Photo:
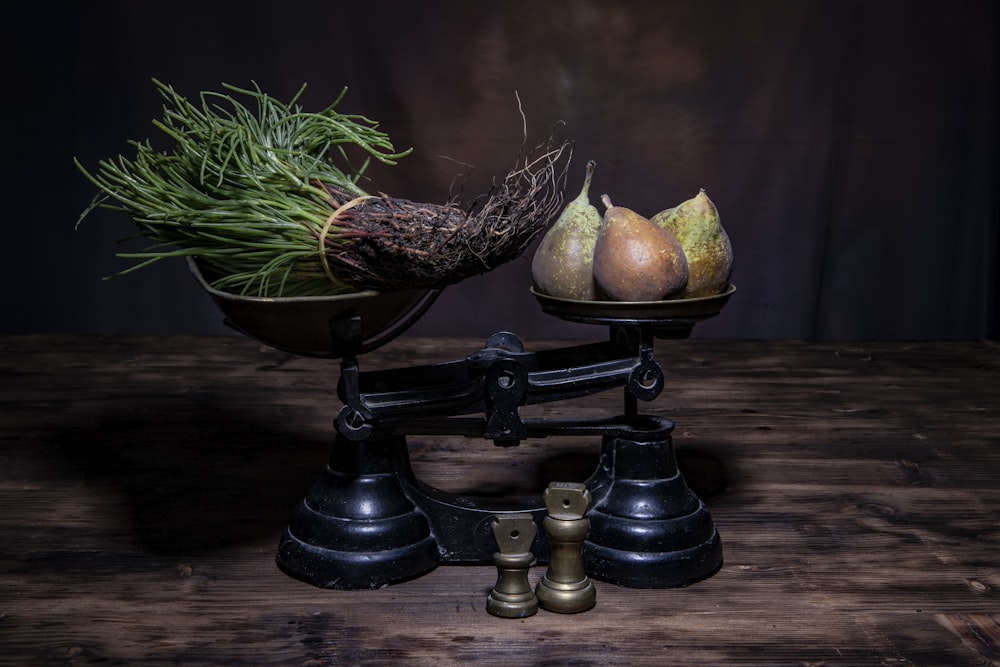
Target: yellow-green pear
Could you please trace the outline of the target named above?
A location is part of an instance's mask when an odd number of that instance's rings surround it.
[[[589,301],[598,299],[593,273],[594,249],[598,233],[602,224],[602,215],[589,201],[589,190],[597,164],[592,160],[587,162],[584,182],[580,193],[566,205],[560,215],[540,241],[532,260],[532,277],[535,288],[541,293],[560,298]]]
[[[688,264],[688,282],[679,298],[692,298],[716,295],[722,292],[728,284],[732,273],[733,255],[730,238],[722,225],[717,208],[702,188],[696,196],[653,216],[652,221],[675,236],[684,249]]]
[[[606,208],[602,226],[595,245],[594,260],[594,277],[601,294],[613,301],[654,301],[666,299],[683,290],[688,280],[687,262],[682,246],[674,236],[656,224],[631,209],[613,205],[607,194],[601,198]]]

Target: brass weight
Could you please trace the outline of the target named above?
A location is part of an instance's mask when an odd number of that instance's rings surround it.
[[[590,520],[584,516],[591,500],[590,492],[583,483],[552,482],[544,492],[543,498],[548,513],[543,522],[543,528],[551,543],[551,553],[547,573],[539,580],[535,591],[539,606],[546,610],[561,613],[576,613],[585,611],[593,607],[596,601],[596,589],[585,573],[582,555],[582,545],[590,529]]]
[[[505,618],[522,618],[536,614],[538,607],[538,602],[529,582],[528,571],[535,557],[530,550],[537,531],[537,527],[531,514],[502,514],[496,516],[491,526],[499,551],[493,554],[493,559],[498,569],[497,583],[487,598],[487,611],[492,615]]]

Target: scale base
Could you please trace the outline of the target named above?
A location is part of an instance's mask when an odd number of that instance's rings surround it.
[[[547,513],[540,496],[499,501],[443,492],[420,482],[412,472],[404,436],[375,433],[358,442],[338,435],[328,466],[305,498],[298,504],[278,548],[277,563],[286,574],[323,588],[349,590],[380,588],[425,574],[441,563],[491,563],[496,547],[490,526],[499,513],[530,513],[539,525]],[[722,548],[708,509],[687,485],[676,464],[671,435],[673,424],[669,419],[631,415],[593,426],[605,432],[599,466],[586,483],[591,492],[591,530],[583,544],[584,565],[590,577],[633,588],[666,588],[684,586],[711,575],[722,565]],[[531,550],[539,563],[548,561],[551,546],[541,530]]]
[[[667,588],[685,586],[712,575],[722,565],[722,545],[707,506],[688,486],[677,466],[670,435],[673,425],[668,419],[661,428],[629,435],[605,437],[597,470],[587,482],[594,500],[587,515],[591,522],[591,530],[583,546],[583,560],[587,572],[600,579],[631,588]]]
[[[402,437],[371,437],[361,441],[351,441],[338,435],[331,458],[320,478],[298,505],[279,545],[278,564],[286,573],[322,588],[354,590],[380,588],[424,573],[436,567],[439,561],[437,541],[432,537],[428,517],[408,497],[404,484],[411,475],[407,451]]]

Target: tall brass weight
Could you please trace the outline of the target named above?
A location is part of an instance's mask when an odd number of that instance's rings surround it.
[[[596,601],[596,588],[585,573],[582,555],[582,545],[590,529],[590,520],[584,516],[591,501],[590,492],[583,483],[552,482],[544,492],[543,499],[548,513],[543,522],[543,529],[550,542],[551,552],[547,572],[538,582],[535,593],[540,607],[549,611],[561,613],[576,613],[585,611],[593,607]]]

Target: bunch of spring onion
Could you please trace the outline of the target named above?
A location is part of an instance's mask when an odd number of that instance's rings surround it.
[[[101,161],[93,172],[76,165],[99,190],[79,221],[100,206],[130,215],[148,248],[119,255],[135,261],[123,274],[169,257],[194,257],[214,288],[234,294],[275,297],[330,295],[370,289],[383,291],[413,288],[439,288],[488,271],[521,255],[559,210],[570,150],[568,142],[556,143],[551,137],[534,149],[520,152],[511,171],[470,203],[429,204],[367,192],[358,185],[371,158],[393,166],[410,151],[397,151],[375,122],[363,116],[341,114],[335,110],[344,93],[322,112],[305,112],[297,103],[302,91],[285,104],[257,89],[243,89],[224,84],[224,92],[202,92],[196,105],[164,83],[153,81],[165,101],[163,116],[153,123],[173,144],[169,151],[155,150],[149,140],[130,142],[136,156]],[[352,167],[348,153],[360,151],[366,157],[360,167]]]

